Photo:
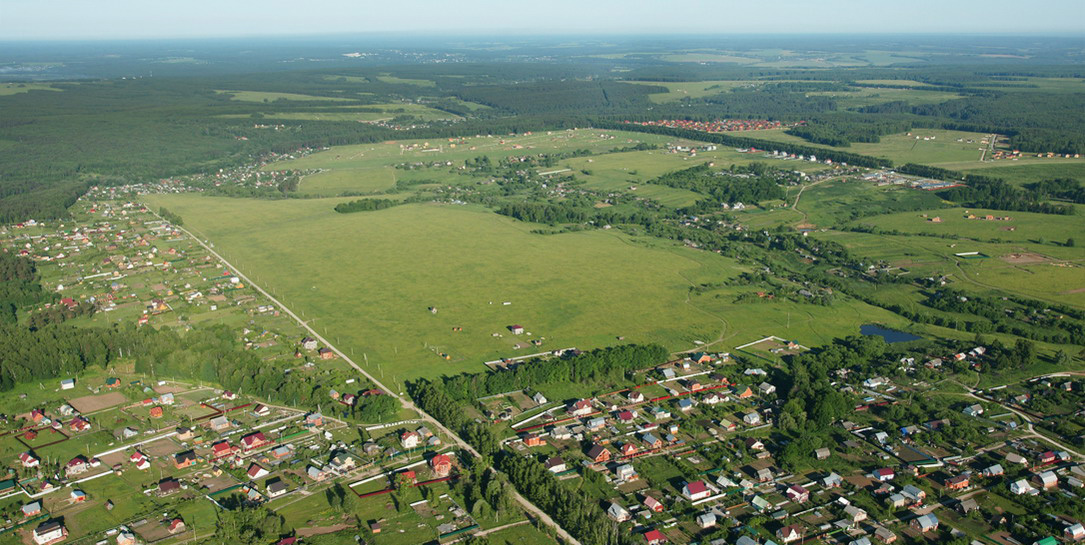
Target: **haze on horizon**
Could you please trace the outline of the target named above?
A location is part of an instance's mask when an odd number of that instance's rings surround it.
[[[912,0],[908,2],[873,0],[779,0],[768,5],[744,0],[689,0],[677,3],[656,0],[524,1],[463,0],[456,2],[426,0],[409,3],[339,0],[251,0],[166,2],[142,0],[113,0],[105,3],[80,0],[0,0],[0,39],[7,41],[145,39],[429,32],[445,34],[513,35],[518,34],[765,34],[877,34],[888,33],[975,34],[1035,34],[1057,36],[1085,35],[1085,3],[1080,0],[1049,0],[1030,4],[1006,0]]]

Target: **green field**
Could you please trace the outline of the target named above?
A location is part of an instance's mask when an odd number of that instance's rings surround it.
[[[354,121],[367,122],[388,120],[400,115],[409,115],[425,121],[456,119],[456,115],[419,104],[407,103],[391,103],[389,104],[369,104],[362,106],[352,106],[342,111],[296,112],[266,112],[262,114],[266,119],[289,120],[337,121]],[[249,118],[252,114],[225,114],[217,117],[228,118]],[[348,100],[346,99],[328,99],[332,100]]]
[[[435,82],[431,80],[421,79],[400,78],[389,75],[381,75],[375,78],[382,82],[392,84],[398,84],[413,85],[427,87],[431,87],[435,86]]]
[[[383,362],[400,377],[481,369],[482,360],[540,351],[535,347],[513,348],[534,338],[546,338],[542,349],[608,345],[620,334],[630,342],[660,342],[672,348],[689,348],[694,339],[714,339],[723,327],[718,318],[698,312],[684,302],[689,283],[718,280],[740,270],[733,261],[655,241],[643,241],[601,231],[548,236],[530,234],[535,225],[520,223],[478,208],[424,205],[407,205],[378,212],[341,215],[330,210],[336,201],[266,202],[184,196],[155,196],[151,200],[176,212],[246,272],[307,315],[322,317],[317,323],[358,355],[367,354],[370,362]],[[534,336],[513,337],[504,327],[522,323]],[[433,348],[452,357],[451,362],[440,359]],[[432,305],[441,311],[435,316],[426,310]]]
[[[1019,185],[1048,179],[1063,178],[1072,178],[1085,181],[1085,159],[1047,158],[1037,158],[1033,157],[1014,161],[1004,160],[980,163],[975,161],[957,164],[949,163],[941,166],[952,170],[973,171],[973,173],[1001,178],[1010,183]]]
[[[978,162],[981,154],[980,148],[986,145],[979,143],[988,135],[967,132],[932,129],[914,129],[909,137],[906,133],[883,136],[878,143],[855,143],[844,149],[848,152],[886,158],[900,164],[912,162],[938,166],[951,163],[956,164],[967,162],[972,162],[978,165],[987,164]],[[808,142],[801,138],[787,134],[783,128],[759,131],[744,131],[737,134],[754,138],[833,149],[842,149]],[[934,137],[934,140],[923,140],[924,137]]]
[[[6,83],[1,85],[0,86],[0,96],[4,96],[30,92],[34,90],[63,91],[62,89],[56,88],[50,84],[32,83]]]
[[[219,90],[218,93],[230,95],[232,100],[248,102],[272,102],[277,100],[298,101],[347,101],[351,99],[289,93],[250,91]]]
[[[397,179],[431,180],[463,183],[464,177],[450,172],[453,167],[461,166],[465,160],[487,155],[494,160],[508,156],[559,152],[574,149],[585,149],[599,153],[618,147],[630,146],[643,142],[659,144],[672,140],[663,136],[617,131],[593,131],[584,129],[509,136],[485,136],[439,140],[412,140],[338,147],[299,159],[266,165],[262,170],[307,169],[324,171],[305,178],[300,186],[299,192],[312,195],[335,196],[347,191],[360,192],[381,191],[392,187]],[[452,162],[449,166],[411,170],[394,169],[398,163],[430,162]]]
[[[313,324],[360,361],[368,359],[373,371],[400,380],[429,374],[479,370],[484,360],[567,347],[587,348],[625,342],[658,342],[674,350],[694,348],[694,341],[722,341],[721,349],[771,334],[788,335],[811,345],[855,332],[858,325],[872,319],[903,328],[901,318],[846,298],[829,307],[781,301],[763,305],[734,303],[735,296],[751,290],[744,287],[715,289],[688,296],[690,286],[718,283],[746,268],[713,253],[690,250],[662,240],[634,238],[605,230],[544,236],[530,233],[537,225],[514,221],[480,208],[438,205],[407,205],[376,212],[341,215],[330,210],[339,199],[256,201],[186,195],[148,197],[153,206],[164,206],[181,215],[196,233],[213,241],[220,252],[295,309],[320,319]],[[521,323],[532,335],[513,336],[504,328]],[[531,339],[545,339],[541,347],[526,345]]]

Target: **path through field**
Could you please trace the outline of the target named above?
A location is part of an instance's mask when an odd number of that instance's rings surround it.
[[[183,227],[175,226],[198,243],[245,282],[269,300],[309,332],[313,337],[332,350],[357,371],[386,393],[399,401],[402,407],[418,414],[424,420],[443,432],[465,451],[477,458],[481,455],[469,444],[441,423],[417,406],[408,398],[387,387],[355,362],[346,354],[332,344],[289,308],[245,275],[236,267],[230,263],[208,244]],[[580,542],[554,521],[551,517],[520,494],[513,488],[509,488],[513,499],[526,510],[549,526],[553,527],[561,538],[573,545],[580,545]],[[159,219],[166,220],[148,207]],[[491,471],[497,471],[491,467]]]

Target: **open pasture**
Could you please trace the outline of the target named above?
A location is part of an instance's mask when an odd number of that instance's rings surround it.
[[[939,166],[950,163],[954,164],[972,162],[978,165],[988,163],[979,163],[982,148],[987,148],[982,142],[988,135],[977,133],[936,129],[915,129],[909,133],[904,133],[882,136],[879,143],[853,143],[849,148],[838,148],[812,143],[798,137],[787,134],[783,128],[759,131],[743,131],[736,134],[754,138],[833,149],[844,149],[848,152],[890,159],[896,164],[917,163]]]
[[[379,191],[392,187],[398,178],[462,181],[463,177],[449,172],[452,168],[462,166],[464,161],[485,155],[495,161],[509,156],[561,152],[582,149],[600,153],[619,147],[632,146],[641,143],[660,144],[673,140],[665,136],[626,132],[582,129],[518,135],[492,135],[445,139],[396,141],[338,147],[294,160],[273,163],[265,166],[262,170],[308,169],[325,171],[305,178],[299,187],[302,193],[332,196],[348,191],[361,192]],[[410,171],[393,168],[396,164],[418,162],[452,162],[449,166],[426,168]]]
[[[873,226],[883,230],[894,230],[906,233],[921,233],[937,235],[955,235],[982,241],[997,239],[1013,243],[1062,242],[1076,233],[1085,232],[1085,219],[1076,215],[1067,216],[967,208],[948,208],[924,212],[904,212],[857,220],[856,224]],[[1082,248],[1059,249],[1064,258],[1085,258],[1085,244]],[[937,215],[939,222],[931,221]],[[1068,250],[1077,251],[1062,254]]]
[[[1016,161],[1004,160],[982,163],[973,161],[958,163],[950,163],[939,165],[944,168],[1000,178],[1011,184],[1020,185],[1048,179],[1069,178],[1085,181],[1085,159],[1061,158],[1046,158],[1026,157]]]
[[[320,96],[291,93],[251,91],[218,90],[217,93],[229,95],[232,100],[247,102],[273,102],[278,100],[295,101],[348,101],[351,99],[345,98]]]
[[[186,196],[151,196],[154,206],[164,206],[184,217],[187,225],[209,239],[238,267],[306,316],[321,316],[314,325],[360,361],[368,360],[374,372],[405,378],[437,373],[481,370],[483,360],[572,346],[587,348],[615,344],[619,335],[627,342],[658,342],[673,349],[688,349],[694,339],[715,339],[724,326],[720,319],[685,303],[689,285],[720,280],[742,270],[733,261],[660,241],[633,239],[615,233],[595,231],[546,236],[531,234],[536,225],[523,223],[474,207],[407,205],[381,211],[342,215],[331,210],[337,200],[318,199],[288,202],[254,201]],[[512,324],[524,325],[526,333],[516,336],[506,328]]]
[[[411,116],[426,121],[457,119],[456,115],[423,105],[410,103],[388,103],[386,104],[369,104],[345,107],[341,110],[334,110],[322,109],[318,111],[296,112],[263,112],[265,120],[290,120],[375,122],[390,120],[398,116]],[[249,118],[251,114],[225,114],[217,117],[230,118]]]
[[[30,92],[36,90],[57,91],[59,92],[64,90],[62,89],[54,87],[50,84],[44,83],[6,83],[1,85],[0,86],[0,96],[4,96]]]
[[[887,235],[831,231],[817,235],[844,245],[855,255],[863,258],[888,262],[892,266],[907,268],[911,277],[946,276],[955,281],[954,287],[988,295],[1017,294],[1043,300],[1085,307],[1085,291],[1077,291],[1085,286],[1082,280],[1082,250],[1049,244],[1038,244],[1030,242],[1010,243],[999,243],[946,239],[938,237],[907,235]],[[991,257],[984,259],[964,259],[954,255],[962,252],[978,252]],[[1035,254],[1043,258],[1023,261],[1015,256]]]

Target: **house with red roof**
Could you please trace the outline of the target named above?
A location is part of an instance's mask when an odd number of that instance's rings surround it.
[[[72,458],[65,466],[65,472],[66,476],[80,475],[90,469],[86,459],[82,455]]]
[[[220,459],[234,454],[234,447],[227,441],[221,441],[212,445],[212,459]]]
[[[669,541],[658,529],[653,529],[643,534],[646,544],[647,545],[660,545]]]
[[[663,512],[664,508],[663,504],[658,500],[651,496],[645,496],[643,503],[644,503],[645,507],[652,511],[652,512],[659,513]]]
[[[24,452],[19,455],[19,459],[23,467],[26,468],[38,467],[40,463],[40,459],[35,456],[29,452]]]
[[[270,443],[262,432],[258,431],[253,433],[246,435],[241,438],[241,447],[243,451],[247,452],[254,449],[260,448]]]
[[[430,459],[429,464],[434,473],[438,477],[445,477],[449,475],[452,468],[452,462],[450,457],[445,454],[437,454]]]
[[[703,481],[697,480],[686,484],[682,490],[682,494],[691,501],[695,501],[709,497],[711,493]]]

